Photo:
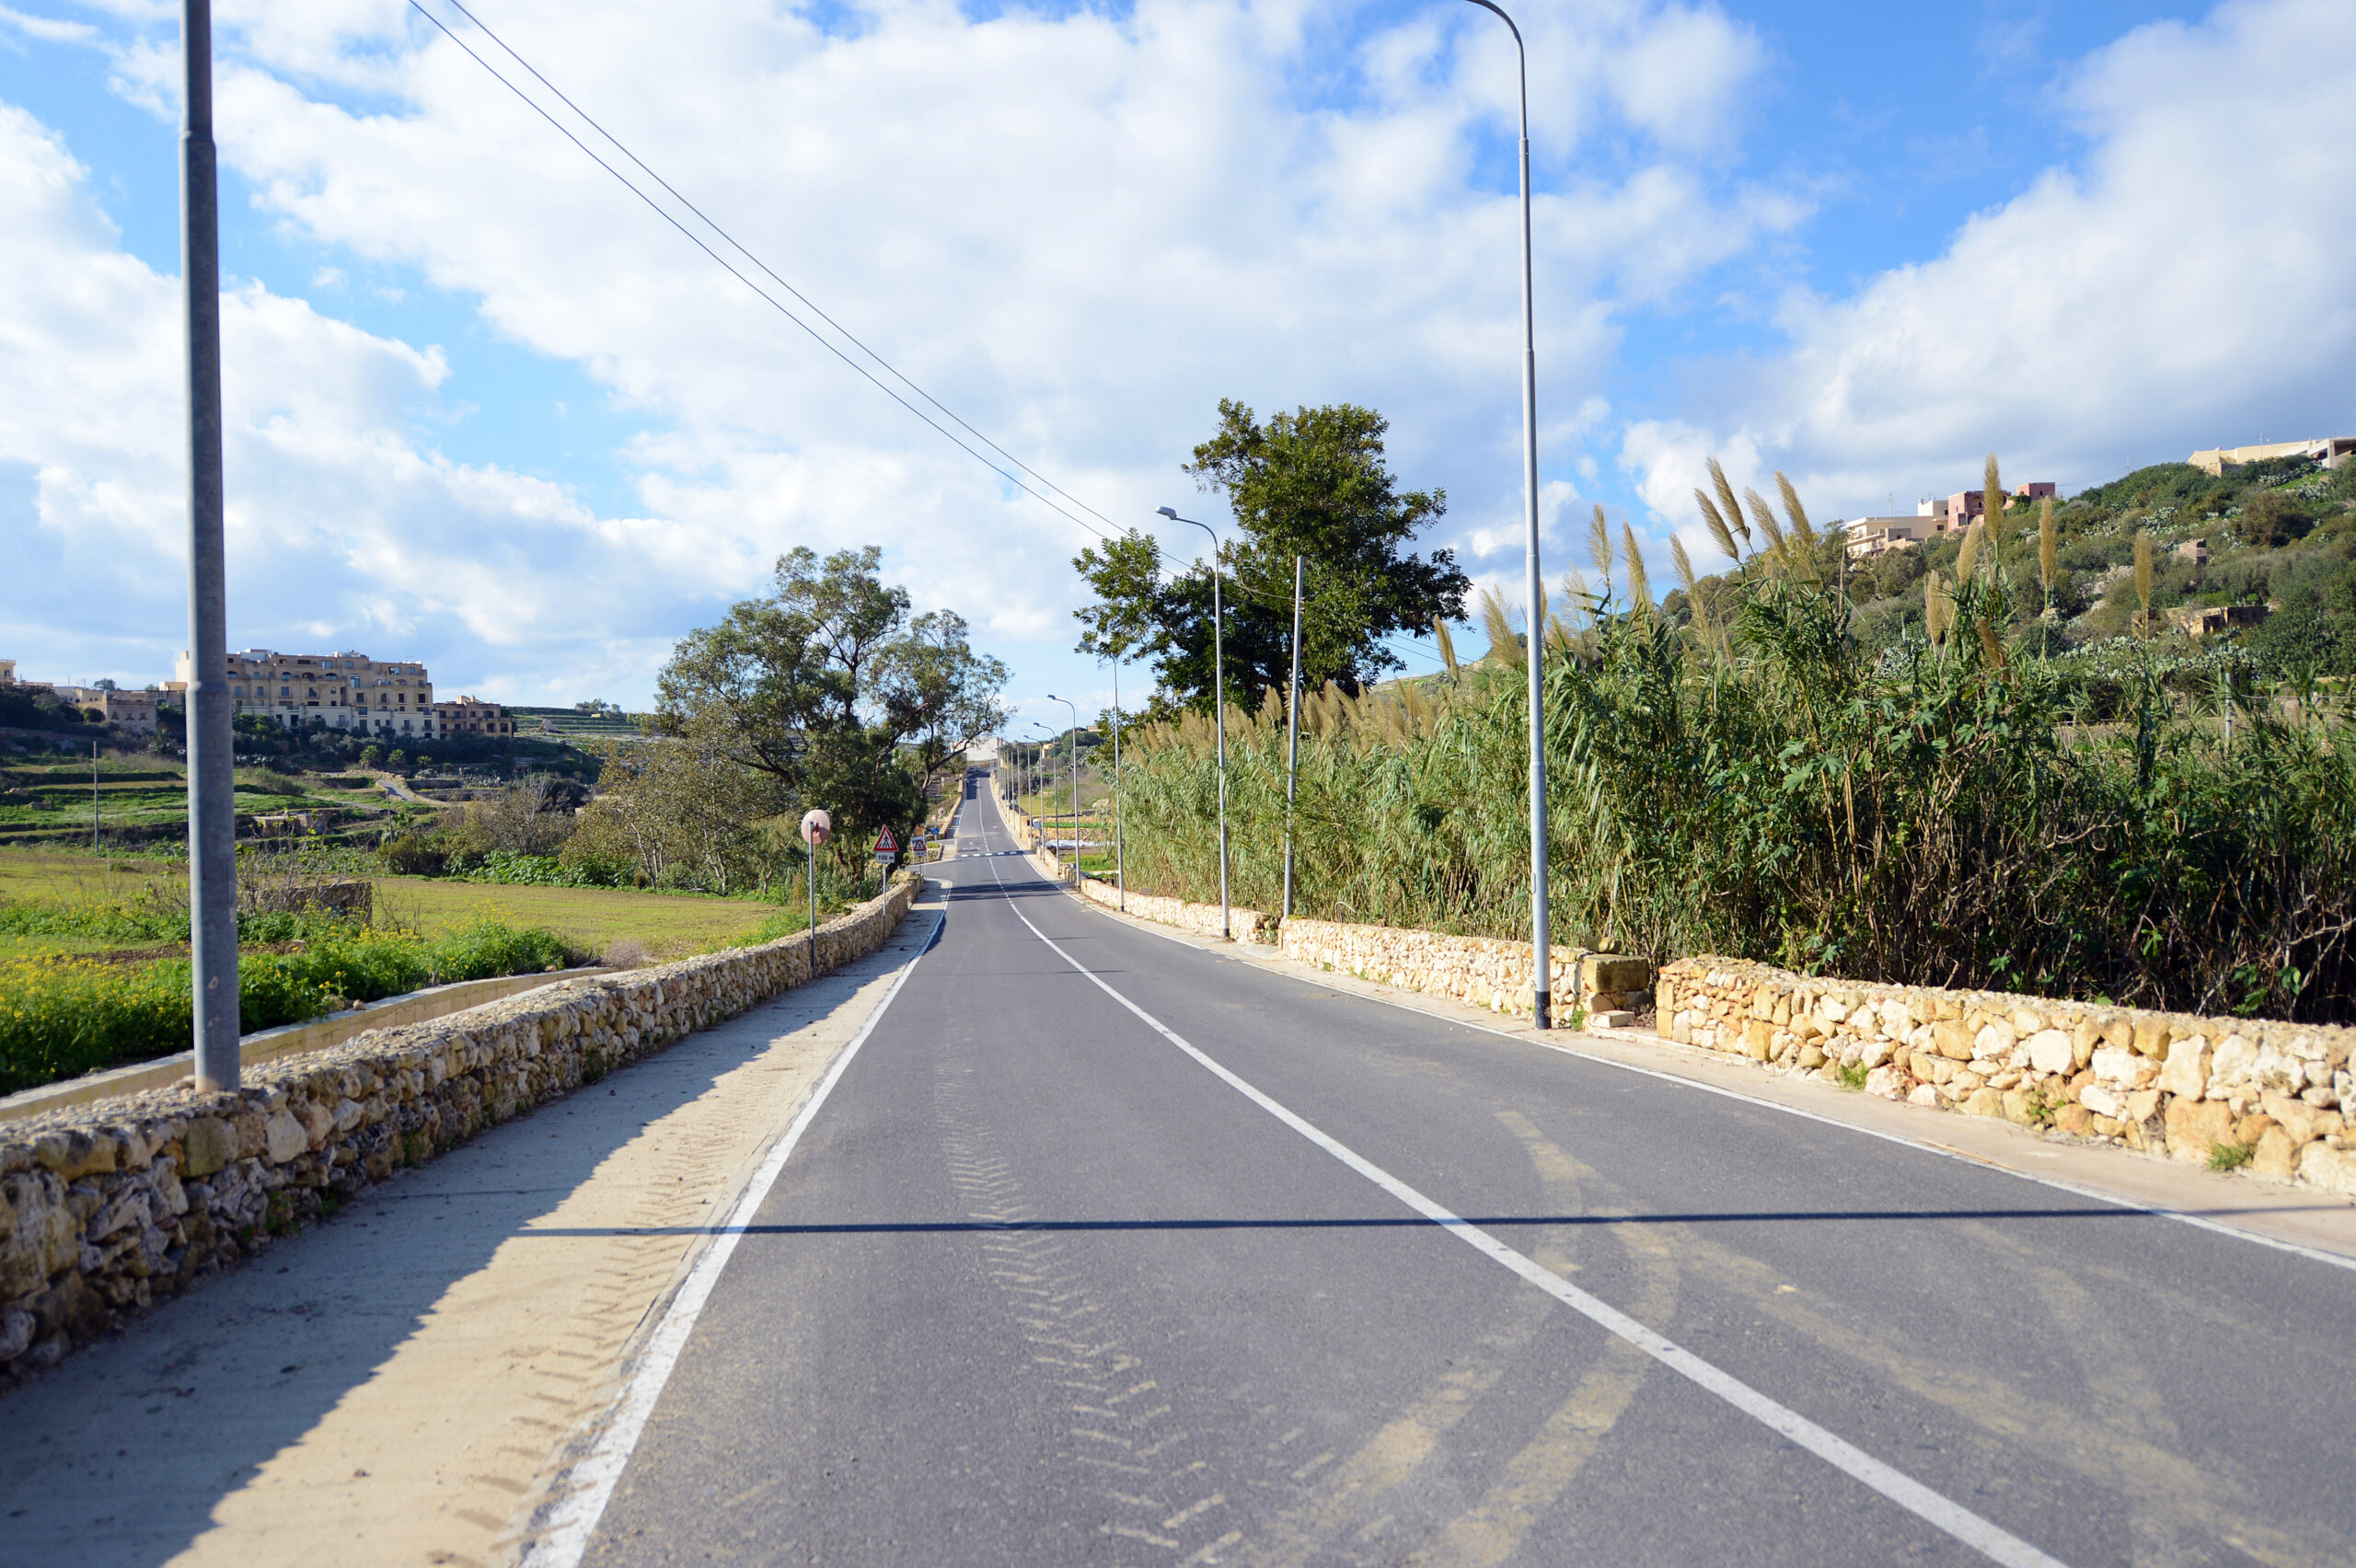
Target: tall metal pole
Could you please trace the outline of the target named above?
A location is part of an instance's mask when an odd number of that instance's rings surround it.
[[[183,0],[184,125],[181,145],[183,220],[183,300],[190,424],[190,671],[186,694],[194,1076],[198,1090],[235,1089],[240,1078],[232,715],[226,676],[225,579],[220,350],[217,180],[213,114],[210,0]]]
[[[1288,757],[1282,919],[1291,919],[1294,906],[1294,810],[1297,790],[1298,746],[1301,663],[1303,558],[1297,555],[1293,603],[1292,651],[1288,713]]]
[[[1074,839],[1072,864],[1074,871],[1073,883],[1076,888],[1080,882],[1080,863],[1081,849],[1080,836],[1079,778],[1076,740],[1077,709],[1076,702],[1049,694],[1047,699],[1063,703],[1071,712],[1071,723],[1068,730],[1068,770],[1071,790],[1071,808]]]
[[[1520,138],[1519,165],[1521,220],[1522,389],[1523,456],[1526,525],[1528,732],[1534,1028],[1551,1029],[1551,944],[1544,724],[1542,710],[1542,652],[1545,601],[1541,571],[1531,244],[1531,211],[1526,54],[1518,26],[1493,0],[1469,0],[1504,19],[1517,44]]]
[[[1121,791],[1120,733],[1119,724],[1120,711],[1117,680],[1118,663],[1116,659],[1113,665],[1114,707],[1112,716],[1114,760],[1113,795],[1115,834],[1116,891],[1119,909],[1126,912],[1125,851],[1122,826],[1123,818]]]
[[[808,943],[809,978],[814,981],[816,974],[816,957],[815,936],[817,928],[814,883],[815,842],[807,844],[808,853],[806,883],[808,895],[809,934]]]
[[[1228,798],[1224,714],[1223,647],[1223,611],[1216,534],[1207,524],[1178,516],[1172,507],[1158,508],[1159,514],[1202,528],[1210,538],[1214,599],[1215,711],[1218,784],[1218,842],[1222,940],[1232,940],[1227,801]]]
[[[99,826],[100,819],[99,768],[100,750],[99,742],[93,741],[93,831],[92,847],[95,854],[100,847]]]

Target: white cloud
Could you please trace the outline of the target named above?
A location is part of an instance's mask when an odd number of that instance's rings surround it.
[[[676,550],[648,548],[651,535],[680,542],[676,525],[595,519],[555,484],[455,462],[411,442],[406,426],[449,375],[443,354],[375,336],[249,283],[224,294],[223,319],[233,634],[237,642],[331,640],[341,646],[435,628],[452,676],[519,690],[537,667],[582,660],[585,642],[619,638],[655,647],[673,628],[641,598],[717,597],[717,590]],[[82,190],[86,173],[54,136],[21,110],[0,104],[0,284],[6,309],[0,387],[0,462],[32,473],[32,521],[12,543],[56,570],[0,577],[0,625],[29,675],[163,679],[184,636],[185,491],[179,284],[124,254]]]
[[[1788,352],[1727,367],[1711,380],[1736,390],[1698,421],[1642,421],[1625,432],[1621,456],[1653,511],[1683,525],[1693,515],[1689,490],[1703,452],[1717,451],[1743,477],[1784,466],[1822,514],[1861,514],[1976,482],[1982,453],[1997,450],[2011,479],[2050,478],[2075,488],[2203,446],[2356,429],[2356,398],[2346,370],[2356,352],[2356,303],[2348,294],[2348,257],[2356,254],[2356,102],[2347,63],[2356,52],[2356,11],[2331,0],[2252,0],[2222,6],[2200,24],[2154,23],[2094,53],[2059,86],[2057,104],[2088,145],[2078,166],[2051,167],[2014,200],[1969,220],[1937,259],[1881,274],[1848,299],[1795,298],[1784,311]]]
[[[879,0],[828,31],[797,10],[711,4],[621,12],[518,0],[494,17],[505,37],[783,273],[953,407],[1124,525],[1187,494],[1177,467],[1227,395],[1261,408],[1348,398],[1393,416],[1393,460],[1408,482],[1451,490],[1450,543],[1519,536],[1518,208],[1476,175],[1512,110],[1511,48],[1493,19],[1471,11],[1367,34],[1357,13],[1281,0],[1146,0],[1126,14],[1009,11],[977,22],[946,0]],[[420,638],[501,689],[559,686],[592,644],[641,666],[613,683],[641,696],[664,640],[759,582],[780,548],[881,541],[920,601],[957,605],[990,637],[1068,643],[1077,586],[1066,563],[1086,537],[939,440],[702,258],[398,0],[333,0],[294,8],[240,0],[219,6],[218,137],[270,220],[326,252],[311,288],[394,297],[387,274],[473,302],[499,336],[584,368],[642,430],[621,454],[645,519],[601,519],[562,486],[445,458],[415,437],[418,410],[496,398],[497,388],[456,384],[445,356],[338,324],[298,301],[248,288],[234,301],[238,412],[230,474],[245,602],[273,617]],[[1550,480],[1605,417],[1598,392],[1626,308],[1659,301],[1801,211],[1771,192],[1726,188],[1709,165],[1737,129],[1761,53],[1756,35],[1713,6],[1587,0],[1530,19],[1542,375]],[[90,235],[87,205],[64,196],[14,257],[51,283],[87,269],[120,277],[119,329],[90,322],[45,340],[110,434],[75,446],[28,399],[5,450],[61,473],[41,526],[99,509],[98,474],[139,476],[115,502],[163,551],[177,529],[178,347],[170,284]],[[176,91],[177,41],[154,22],[110,46],[118,91],[165,114]],[[1579,179],[1546,172],[1578,151]]]

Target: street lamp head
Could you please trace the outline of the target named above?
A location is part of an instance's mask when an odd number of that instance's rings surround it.
[[[1175,520],[1177,516],[1174,508],[1165,505],[1157,509],[1158,514]]]

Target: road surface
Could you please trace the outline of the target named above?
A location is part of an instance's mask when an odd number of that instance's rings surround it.
[[[701,1300],[682,1311],[641,1422],[578,1474],[566,1526],[540,1539],[540,1562],[1102,1564],[2330,1563],[2356,1561],[2356,1275],[2344,1267],[1318,986],[1117,921],[1044,882],[1010,847],[986,801],[964,813],[940,935],[849,1055]]]

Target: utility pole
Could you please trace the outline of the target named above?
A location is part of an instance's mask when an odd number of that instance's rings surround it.
[[[100,847],[99,827],[100,811],[99,769],[100,746],[98,742],[93,741],[93,827],[92,847],[95,854]]]
[[[1281,918],[1288,920],[1292,917],[1294,902],[1294,809],[1297,789],[1298,744],[1300,684],[1304,559],[1297,554],[1293,602],[1292,651],[1288,714],[1288,761],[1283,898]]]
[[[210,0],[183,0],[184,125],[181,140],[184,325],[189,410],[190,677],[186,692],[194,1079],[199,1090],[235,1089],[240,1081],[240,1060],[232,716],[226,680],[225,582],[216,154],[214,143]]]

